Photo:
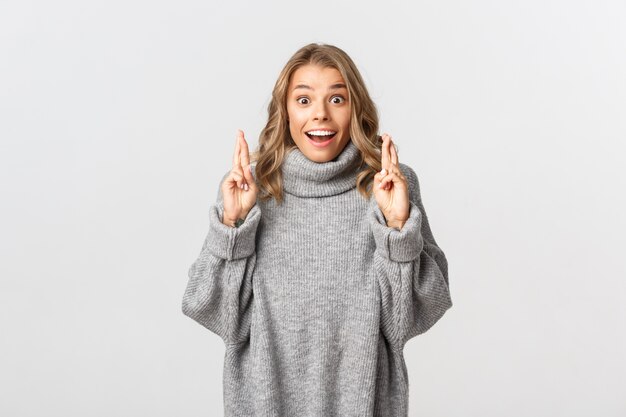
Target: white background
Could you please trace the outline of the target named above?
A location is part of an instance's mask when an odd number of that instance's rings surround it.
[[[180,312],[189,267],[200,251],[207,229],[209,207],[216,197],[219,178],[230,168],[237,127],[243,129],[252,148],[266,120],[270,93],[281,68],[297,49],[310,42],[331,43],[345,50],[357,64],[380,111],[382,132],[390,132],[399,149],[399,160],[416,169],[433,234],[448,257],[453,307],[430,331],[410,341],[404,350],[409,371],[411,416],[447,417],[534,416],[626,416],[626,331],[625,202],[626,76],[626,3],[622,1],[508,0],[388,2],[315,2],[101,1],[1,1],[0,6],[0,149],[1,221],[0,304],[0,414],[4,416],[221,416],[223,341]]]

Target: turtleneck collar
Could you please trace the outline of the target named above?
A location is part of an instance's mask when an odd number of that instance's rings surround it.
[[[326,197],[342,193],[356,187],[356,178],[359,171],[361,160],[360,152],[350,139],[339,155],[333,160],[321,163],[312,161],[305,156],[298,147],[293,148],[285,157],[282,167],[283,179],[283,188],[286,193],[301,197]]]

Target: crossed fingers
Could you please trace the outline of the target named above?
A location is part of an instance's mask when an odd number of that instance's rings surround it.
[[[237,139],[233,159],[233,164],[232,171],[237,182],[238,187],[247,191],[250,188],[246,181],[243,169],[249,169],[250,162],[248,145],[244,138],[244,133],[239,129],[237,133]]]
[[[381,149],[381,164],[382,168],[380,174],[384,176],[381,180],[379,187],[388,190],[395,176],[401,181],[405,181],[405,178],[400,171],[398,163],[398,158],[395,146],[391,140],[391,136],[385,133],[380,137],[383,142]]]

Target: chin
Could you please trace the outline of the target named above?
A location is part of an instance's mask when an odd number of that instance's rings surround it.
[[[308,138],[303,138],[301,142],[297,144],[301,151],[309,159],[316,162],[327,162],[336,158],[348,143],[349,139],[341,139],[339,145],[335,140],[324,147],[314,147]]]
[[[319,154],[309,155],[305,154],[305,156],[312,161],[320,163],[328,162],[334,159],[338,155],[332,154]]]

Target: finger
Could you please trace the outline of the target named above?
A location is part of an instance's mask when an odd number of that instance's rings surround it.
[[[382,167],[381,171],[376,172],[376,173],[374,176],[374,183],[377,187],[378,186],[380,182],[388,173],[386,169]]]
[[[233,157],[233,168],[239,167],[240,163],[240,141],[239,137],[241,132],[239,129],[237,132],[236,140],[235,149]]]
[[[402,181],[402,179],[396,172],[392,171],[384,177],[381,181],[379,185],[380,188],[389,189],[391,188],[391,186]]]
[[[241,172],[236,172],[238,171],[233,170],[229,175],[226,181],[228,185],[228,189],[232,189],[236,187],[236,188],[243,189],[243,182],[244,178]]]
[[[385,177],[387,173],[385,169],[383,168],[381,171],[377,172],[374,176],[374,184],[377,185],[378,185],[381,180]]]
[[[374,176],[373,187],[376,189],[381,189],[381,182],[385,177],[387,174],[386,170],[383,168],[381,171],[377,172]]]
[[[391,154],[391,163],[396,166],[398,165],[398,159],[397,152],[396,148],[395,143],[391,142],[390,148]]]
[[[250,168],[246,166],[249,165],[249,159],[247,143],[245,140],[244,133],[241,129],[238,129],[237,134],[237,138],[239,150],[238,158],[239,164],[239,169],[241,170],[242,176],[241,182],[239,186],[242,190],[247,190],[248,186],[245,174],[245,170]]]
[[[240,137],[239,135],[240,141],[240,162],[243,169],[247,168],[247,167],[250,163],[249,154],[249,150],[247,142],[244,136],[244,132],[240,130]]]
[[[250,167],[250,163],[249,150],[247,142],[245,139],[244,132],[240,130],[240,161],[242,169],[244,173],[244,185],[243,189],[247,191],[249,189],[249,185],[255,181],[251,178]]]
[[[387,172],[384,168],[380,173],[381,177],[380,182],[378,185],[378,187],[385,190],[389,189],[389,185],[390,177],[391,173]]]
[[[246,167],[242,168],[243,170],[244,177],[245,181],[245,188],[244,188],[247,192],[251,187],[255,187],[256,185],[255,180],[253,176],[251,171],[252,167],[249,163]]]
[[[236,145],[236,155],[234,159],[234,166],[233,168],[237,170],[240,175],[238,179],[237,184],[240,189],[245,190],[247,186],[245,177],[243,171],[242,163],[242,159],[243,149],[245,141],[243,131],[240,129],[237,130]]]
[[[389,158],[388,147],[389,137],[385,132],[382,136],[383,139],[383,143],[381,147],[381,164],[382,168],[387,168],[389,163]]]
[[[237,168],[233,168],[230,175],[231,181],[235,181],[236,182],[238,187],[241,188],[241,184],[243,183],[244,177],[243,172],[242,170]]]

